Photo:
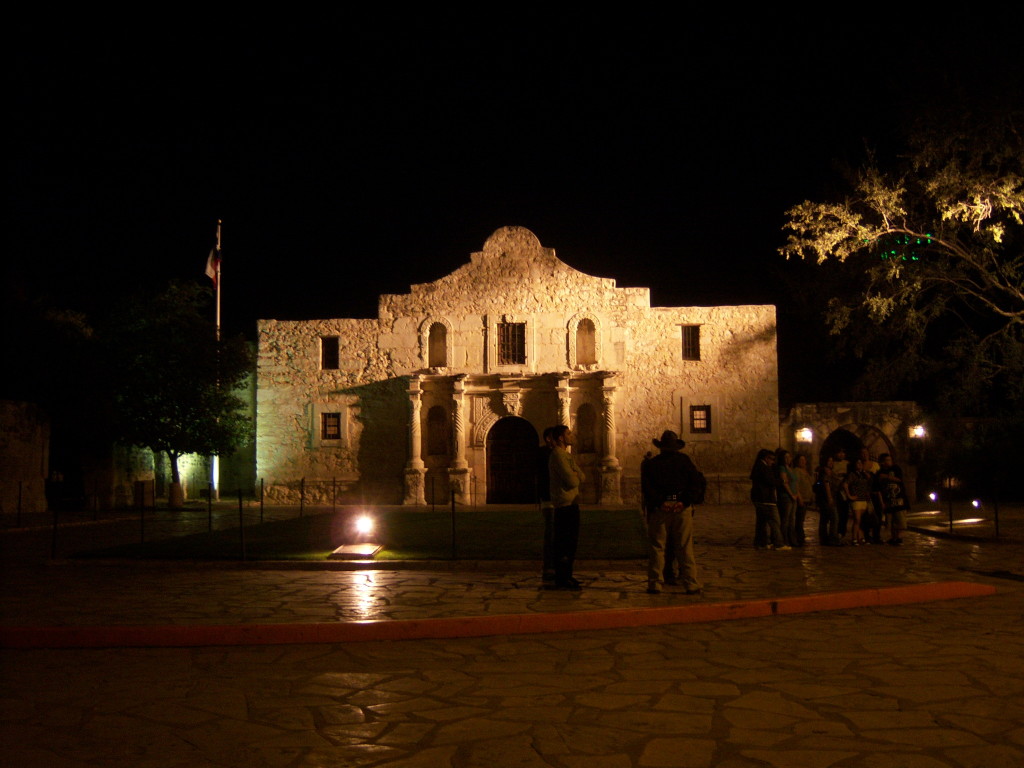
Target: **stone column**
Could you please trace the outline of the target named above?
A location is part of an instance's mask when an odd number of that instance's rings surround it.
[[[425,505],[425,484],[424,480],[426,471],[421,455],[422,438],[421,433],[421,393],[420,378],[417,374],[410,377],[408,393],[410,402],[409,459],[404,473],[405,485],[404,505]]]
[[[453,383],[453,415],[454,461],[453,465],[455,469],[464,469],[469,466],[465,457],[466,447],[465,408],[465,375],[456,377]]]
[[[452,466],[449,470],[450,485],[457,503],[465,504],[469,502],[469,480],[470,472],[466,454],[465,399],[465,375],[459,375],[453,382],[453,399],[452,397],[454,456]]]
[[[621,484],[620,480],[621,470],[617,456],[615,418],[614,413],[614,401],[615,387],[607,384],[602,387],[603,419],[603,433],[604,455],[601,462],[602,481],[601,494],[601,502],[607,504],[621,504]]]

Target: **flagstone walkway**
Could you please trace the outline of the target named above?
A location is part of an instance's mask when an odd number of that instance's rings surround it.
[[[303,624],[367,626],[367,622],[406,624],[440,619],[458,622],[513,615],[556,617],[553,632],[390,640],[158,648],[10,648],[0,651],[0,737],[7,765],[59,767],[311,766],[624,768],[628,766],[881,766],[993,768],[1024,765],[1024,546],[1018,541],[960,540],[909,533],[904,547],[806,548],[789,552],[755,552],[749,545],[749,512],[742,507],[701,509],[697,553],[707,587],[700,599],[673,591],[647,596],[640,562],[582,562],[576,570],[587,586],[579,593],[542,591],[535,564],[443,563],[398,569],[367,568],[306,570],[233,565],[88,563],[23,559],[5,560],[0,638],[26,628],[281,627],[283,632]],[[951,582],[996,592],[988,596],[858,608],[818,604],[833,609],[698,623],[642,624],[659,612],[830,595]],[[635,626],[575,630],[592,616],[635,615]]]

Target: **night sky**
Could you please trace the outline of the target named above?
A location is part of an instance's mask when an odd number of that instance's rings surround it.
[[[784,209],[838,189],[840,165],[860,162],[865,145],[891,151],[897,122],[936,99],[952,98],[957,82],[1020,85],[1019,27],[1013,19],[932,21],[845,17],[835,20],[731,16],[675,19],[677,14],[533,12],[509,4],[478,18],[451,11],[370,13],[346,11],[298,20],[255,14],[159,19],[100,13],[12,21],[10,200],[5,280],[93,312],[118,293],[161,285],[171,278],[200,278],[219,218],[224,219],[224,326],[252,337],[256,318],[371,317],[379,294],[407,292],[409,284],[436,280],[463,264],[500,225],[525,225],[572,267],[630,286],[651,286],[653,304],[783,303],[778,248]]]

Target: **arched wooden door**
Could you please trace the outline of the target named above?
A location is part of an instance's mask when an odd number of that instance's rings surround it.
[[[487,466],[487,504],[510,504],[531,503],[537,500],[536,485],[536,465],[539,448],[537,432],[527,420],[517,417],[506,417],[497,421],[488,433],[486,444]]]

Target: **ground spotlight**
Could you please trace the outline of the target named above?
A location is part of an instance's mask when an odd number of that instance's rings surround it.
[[[377,521],[372,515],[364,512],[358,512],[347,518],[343,516],[339,521],[340,528],[338,532],[345,543],[338,547],[329,555],[329,559],[372,559],[384,547],[377,540]]]
[[[356,518],[354,525],[356,533],[360,535],[367,535],[373,533],[375,526],[375,522],[373,518],[368,515],[362,515]]]
[[[938,500],[938,494],[934,492],[930,492],[928,496],[929,499],[934,502]]]
[[[980,509],[982,505],[982,503],[979,499],[975,499],[971,502],[972,506],[976,509]]]

